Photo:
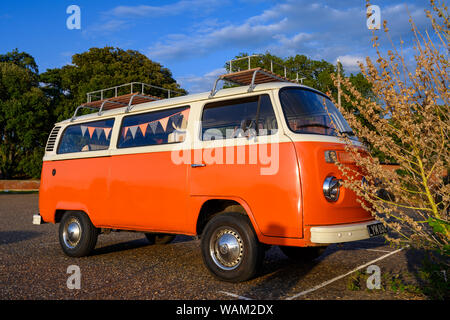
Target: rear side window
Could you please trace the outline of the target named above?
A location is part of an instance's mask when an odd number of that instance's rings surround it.
[[[118,148],[126,148],[135,147],[156,145],[182,142],[185,140],[188,116],[189,114],[189,107],[185,107],[175,108],[128,116],[124,118],[121,129],[120,137],[118,143]]]
[[[278,128],[276,119],[269,95],[261,95],[240,99],[222,101],[214,103],[206,104],[203,112],[202,121],[202,140],[230,139],[254,135],[270,135],[276,133]]]
[[[109,148],[111,138],[112,130],[114,123],[114,119],[105,120],[92,122],[73,125],[67,127],[64,132],[60,141],[57,153],[59,154],[105,150]]]

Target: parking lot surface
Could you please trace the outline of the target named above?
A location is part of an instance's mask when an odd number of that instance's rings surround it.
[[[165,245],[149,245],[143,233],[121,232],[100,235],[95,250],[90,257],[71,258],[64,255],[60,247],[57,234],[58,224],[32,225],[32,215],[38,212],[38,194],[0,194],[0,299],[170,299],[241,299],[246,300],[285,299],[289,300],[306,299],[420,299],[424,297],[385,290],[348,290],[348,278],[357,272],[366,272],[369,265],[377,265],[383,273],[392,274],[406,272],[411,268],[411,262],[405,250],[391,247],[381,238],[329,246],[323,255],[314,261],[298,264],[285,257],[278,247],[273,247],[267,251],[262,269],[258,277],[250,281],[237,284],[219,281],[212,276],[203,264],[200,249],[200,241],[183,235],[177,236],[173,243]],[[78,266],[81,274],[80,289],[68,289],[67,282],[71,274],[67,272],[69,266]]]

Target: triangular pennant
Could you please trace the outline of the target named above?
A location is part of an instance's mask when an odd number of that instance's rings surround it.
[[[123,137],[125,138],[128,131],[129,127],[124,127],[123,130]]]
[[[129,129],[132,135],[132,136],[134,140],[137,130],[138,126],[133,126],[129,127]]]
[[[105,135],[106,139],[110,139],[108,138],[110,131],[111,133],[111,128],[103,128]]]
[[[149,123],[146,123],[139,125],[139,127],[143,136],[145,137],[146,132],[148,124]]]
[[[181,113],[177,113],[171,117],[172,122],[172,126],[175,128],[181,127],[183,119],[183,115]]]
[[[187,120],[189,113],[190,109],[188,108],[181,112],[181,115]]]
[[[85,126],[81,125],[82,136],[84,136],[87,129],[87,126]]]
[[[101,134],[103,130],[103,128],[96,128],[95,130],[98,140],[100,139]]]
[[[154,134],[155,134],[158,124],[158,122],[151,122],[149,123],[148,123],[153,133]]]
[[[89,134],[91,139],[92,139],[93,134],[96,129],[95,127],[88,127]]]
[[[166,117],[164,118],[159,120],[159,121],[162,126],[164,131],[166,131],[167,125],[170,117]]]

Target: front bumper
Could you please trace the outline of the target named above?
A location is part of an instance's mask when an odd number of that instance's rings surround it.
[[[347,242],[360,240],[367,239],[371,237],[368,230],[368,225],[379,224],[381,223],[377,221],[373,220],[367,222],[350,224],[327,226],[315,226],[310,228],[311,237],[310,241],[314,243],[326,244]]]
[[[39,214],[35,214],[34,213],[32,222],[35,226],[36,225],[44,224],[45,222],[43,220],[41,215]]]

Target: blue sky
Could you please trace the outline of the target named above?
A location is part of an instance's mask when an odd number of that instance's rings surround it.
[[[40,72],[70,63],[72,54],[83,52],[92,47],[111,46],[137,50],[172,70],[175,79],[192,93],[209,90],[216,76],[224,71],[223,66],[225,62],[241,52],[256,53],[270,52],[283,57],[298,54],[304,54],[314,59],[323,59],[334,63],[339,57],[347,72],[358,72],[357,61],[361,61],[367,56],[375,56],[370,43],[371,33],[366,26],[365,0],[318,1],[294,0],[271,1],[267,0],[183,0],[161,1],[87,1],[81,0],[61,1],[50,0],[34,1],[23,0],[19,1],[1,1],[0,6],[0,53],[5,53],[15,48],[35,56]],[[409,14],[422,31],[429,26],[423,10],[429,8],[429,1],[374,0],[370,2],[380,7],[382,20],[387,20],[393,40],[397,42],[401,39],[405,40],[404,50],[406,54],[411,53]],[[73,4],[81,7],[81,30],[70,30],[66,27],[67,7]],[[388,47],[388,41],[383,37],[382,44]]]

